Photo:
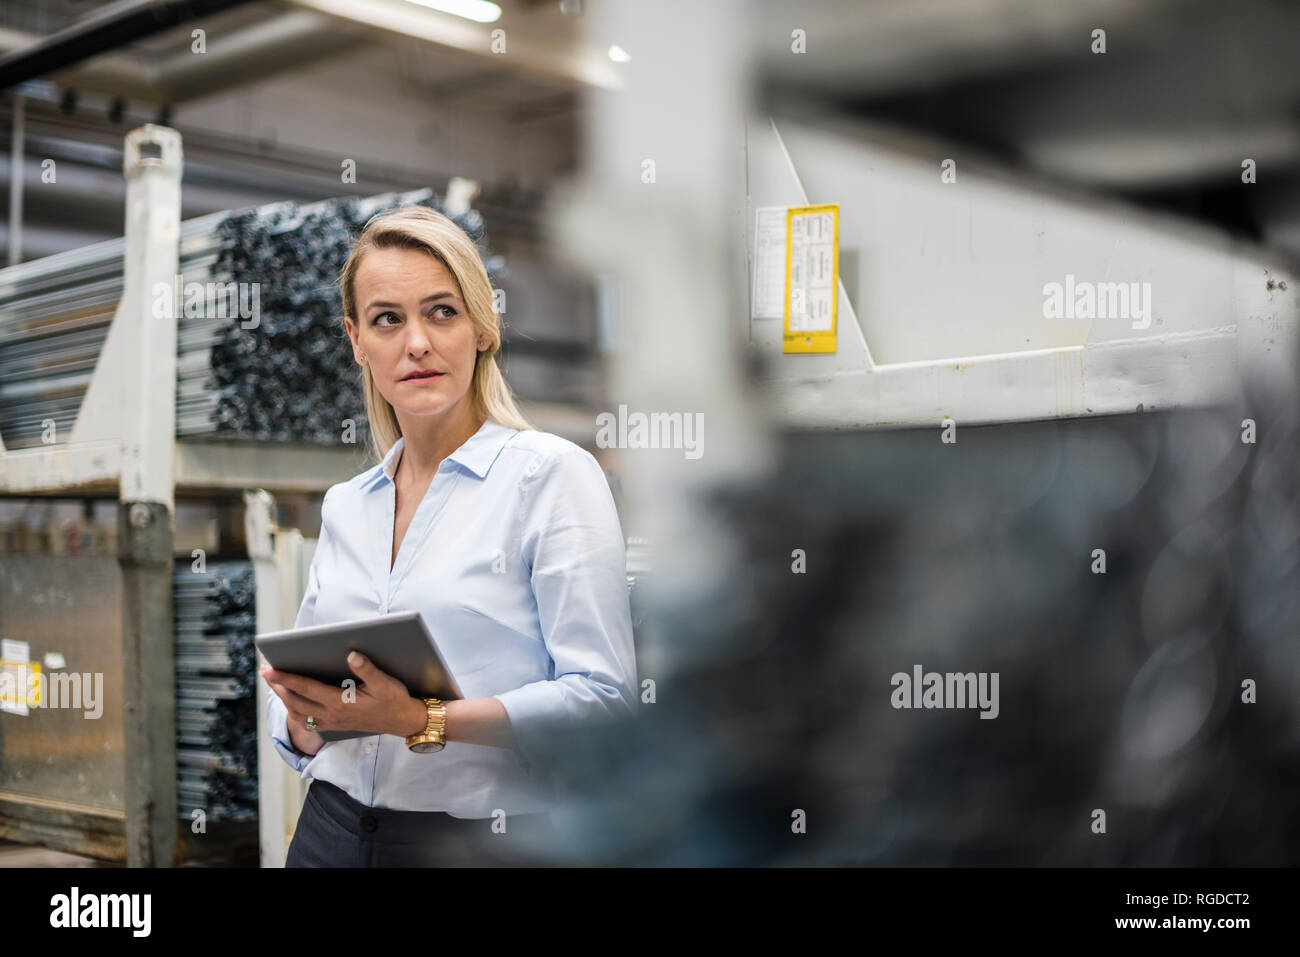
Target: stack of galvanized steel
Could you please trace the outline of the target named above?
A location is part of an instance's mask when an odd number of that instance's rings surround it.
[[[252,641],[256,631],[254,571],[250,561],[211,562],[201,571],[194,571],[189,559],[177,564],[174,574],[174,600],[178,794],[179,815],[184,821],[193,821],[196,808],[203,811],[207,821],[248,820],[256,816],[258,803],[257,770],[256,658]]]
[[[340,444],[344,421],[356,423],[356,442],[363,442],[366,424],[360,389],[339,387],[358,376],[342,327],[337,280],[353,239],[369,216],[399,206],[417,204],[443,210],[437,195],[428,190],[308,204],[279,203],[242,211],[218,213],[182,223],[178,264],[183,284],[176,297],[178,339],[177,436]],[[53,422],[55,442],[69,435],[122,293],[125,240],[117,239],[0,270],[0,432],[10,450],[38,445]],[[482,218],[472,210],[453,219],[485,250]],[[239,304],[258,306],[251,320],[232,313]],[[502,271],[499,258],[486,258],[493,279]]]

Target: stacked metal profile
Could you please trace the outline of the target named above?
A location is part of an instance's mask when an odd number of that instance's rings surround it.
[[[254,571],[250,561],[211,562],[201,571],[195,571],[187,559],[174,568],[174,590],[178,804],[180,819],[193,822],[195,810],[202,810],[207,821],[250,820],[256,817],[258,802],[257,769],[256,661],[253,640],[256,631]]]
[[[354,237],[369,216],[393,207],[419,204],[442,210],[438,196],[429,189],[301,205],[285,203],[209,215],[182,223],[178,260],[182,286],[176,292],[178,342],[177,435],[339,444],[342,422],[352,419],[360,442],[366,426],[360,390],[340,387],[357,376],[341,327],[339,295],[335,282]],[[0,434],[10,449],[64,441],[69,436],[122,293],[125,240],[117,239],[0,270]],[[454,220],[484,248],[483,219],[472,209]],[[240,292],[259,309],[254,320],[230,314]],[[500,259],[487,259],[490,276],[500,273]]]
[[[0,433],[9,449],[40,445],[43,432],[57,442],[65,440],[70,433],[123,290],[124,239],[115,239],[0,270]],[[180,269],[187,278],[208,277],[216,260],[216,227],[225,218],[224,212],[184,222],[180,247]],[[207,363],[203,332],[197,325],[181,328],[180,357],[182,376],[188,369],[191,377]]]

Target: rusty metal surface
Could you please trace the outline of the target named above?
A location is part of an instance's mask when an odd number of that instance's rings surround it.
[[[0,712],[0,791],[29,798],[58,800],[116,812],[124,810],[125,764],[122,670],[122,575],[116,556],[106,555],[0,554],[0,632],[6,640],[27,642],[31,660],[42,664],[47,694],[41,707],[30,708],[28,715]],[[65,690],[54,708],[52,675],[75,675],[80,675],[82,689],[96,694],[92,710],[89,696],[78,702]]]

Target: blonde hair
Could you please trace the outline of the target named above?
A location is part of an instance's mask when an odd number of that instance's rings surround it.
[[[373,216],[366,224],[349,255],[340,278],[344,314],[359,323],[355,299],[355,276],[364,255],[371,250],[395,248],[424,250],[442,263],[453,276],[478,337],[488,340],[488,347],[478,353],[469,393],[476,415],[489,417],[506,426],[522,430],[533,429],[518,408],[495,358],[501,343],[500,317],[495,309],[493,290],[475,242],[448,217],[428,207],[411,206]],[[381,461],[402,434],[395,410],[378,389],[368,365],[361,365],[361,383],[370,430],[371,448]]]

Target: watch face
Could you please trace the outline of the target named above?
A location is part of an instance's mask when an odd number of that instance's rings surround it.
[[[443,749],[444,745],[438,742],[432,741],[428,742],[423,742],[412,745],[410,750],[417,753],[430,753],[439,751]]]

